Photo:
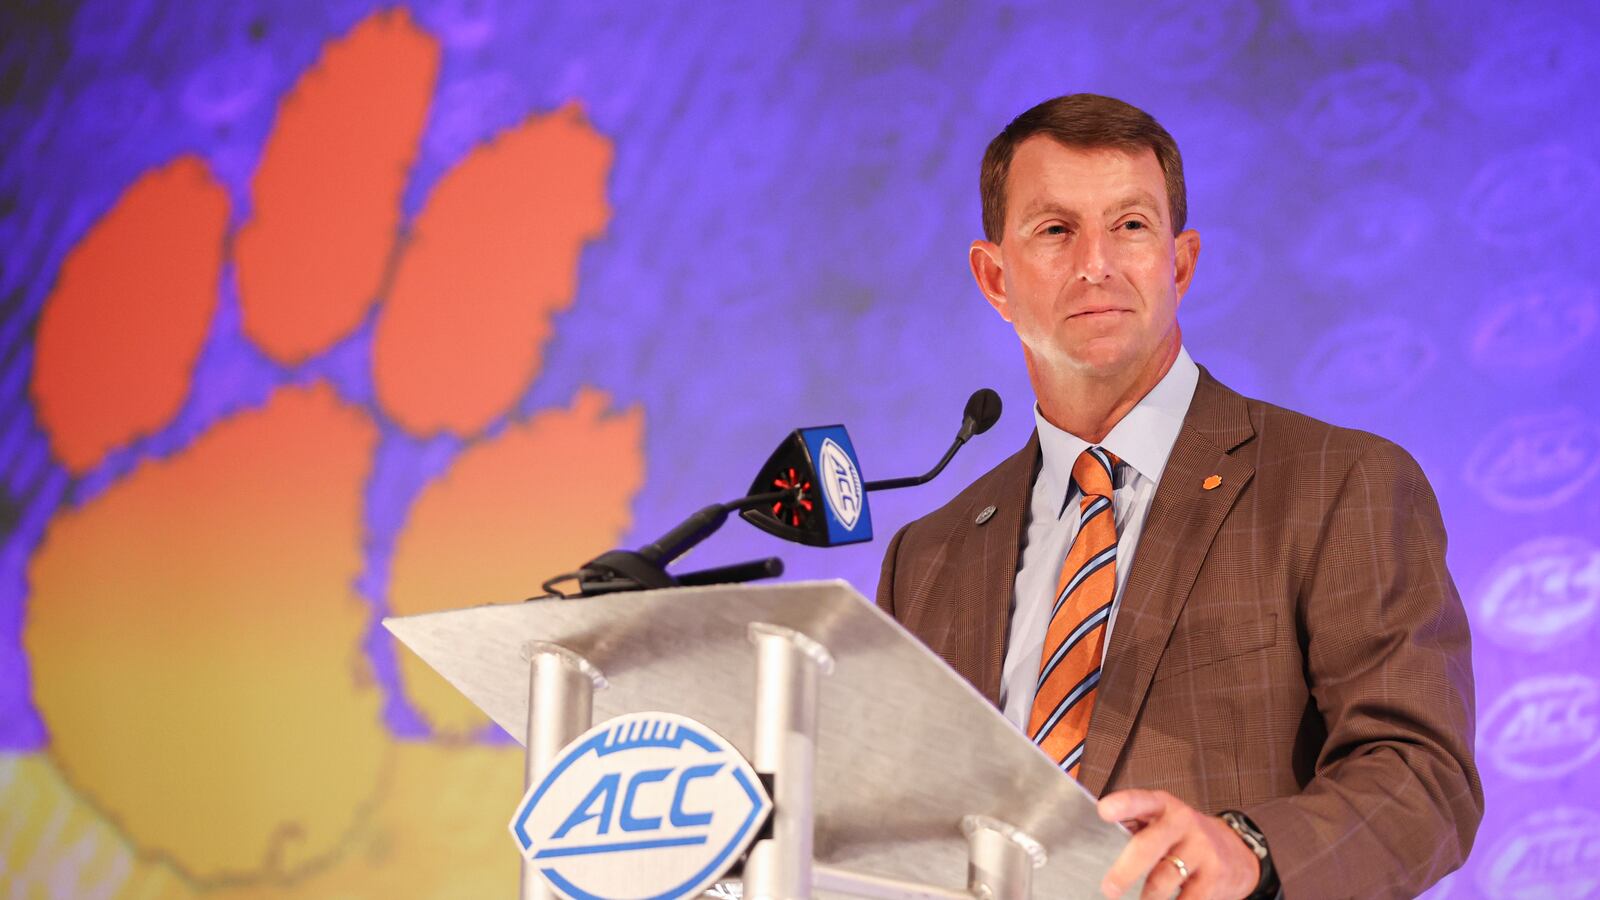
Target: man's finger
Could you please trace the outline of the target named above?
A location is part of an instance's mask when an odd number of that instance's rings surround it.
[[[1104,821],[1117,822],[1130,819],[1147,822],[1160,816],[1168,807],[1172,797],[1164,791],[1156,791],[1136,789],[1128,789],[1114,792],[1103,797],[1097,805],[1097,812]]]
[[[1214,888],[1216,883],[1214,879],[1209,879],[1196,875],[1183,883],[1181,891],[1172,896],[1173,900],[1211,900],[1216,896]]]
[[[1139,900],[1169,900],[1179,895],[1179,891],[1185,886],[1186,880],[1175,865],[1170,862],[1168,858],[1177,855],[1169,851],[1157,860],[1147,876]]]
[[[1102,891],[1109,897],[1120,897],[1131,885],[1152,871],[1163,857],[1170,854],[1175,844],[1184,836],[1181,828],[1169,817],[1159,817],[1132,837],[1110,869],[1102,882]]]
[[[1174,900],[1212,900],[1219,895],[1218,888],[1221,883],[1216,875],[1207,864],[1202,863],[1200,868],[1182,883],[1180,892],[1175,895]],[[1182,851],[1173,854],[1182,858]]]

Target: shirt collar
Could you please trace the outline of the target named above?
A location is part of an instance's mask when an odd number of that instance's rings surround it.
[[[1193,397],[1199,378],[1198,368],[1183,346],[1165,375],[1113,428],[1099,445],[1109,451],[1144,478],[1159,482]],[[1070,484],[1072,465],[1090,443],[1058,428],[1046,420],[1036,402],[1034,412],[1043,458],[1038,482],[1053,496],[1065,497]]]

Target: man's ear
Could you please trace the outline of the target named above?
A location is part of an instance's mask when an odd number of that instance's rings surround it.
[[[1181,300],[1186,293],[1192,281],[1201,247],[1201,237],[1195,229],[1187,229],[1175,237],[1175,277],[1177,298]]]
[[[1008,322],[1012,321],[1007,303],[1003,271],[1003,259],[1000,245],[986,240],[974,240],[969,250],[969,262],[975,279],[980,290],[994,309]]]

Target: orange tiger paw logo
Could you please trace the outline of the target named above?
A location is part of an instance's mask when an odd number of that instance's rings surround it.
[[[454,883],[477,853],[498,886],[510,885],[517,863],[496,808],[512,809],[520,789],[519,751],[470,744],[487,720],[407,652],[398,651],[404,702],[430,726],[432,741],[395,741],[384,723],[385,696],[363,647],[379,641],[378,617],[523,598],[543,578],[620,541],[643,476],[641,410],[614,411],[606,395],[585,387],[567,405],[520,418],[515,408],[538,374],[554,316],[574,300],[581,247],[602,234],[610,215],[604,192],[612,149],[573,106],[527,119],[475,148],[432,186],[414,218],[401,205],[435,91],[441,49],[403,10],[375,14],[332,43],[282,99],[244,207],[237,208],[201,158],[183,157],[138,178],[67,256],[38,324],[31,395],[54,455],[74,476],[123,469],[103,490],[57,514],[32,562],[24,642],[55,768],[144,864],[170,866],[189,888],[294,893],[354,890],[419,896]],[[412,493],[390,548],[373,530],[374,475],[388,450],[452,453],[446,469]],[[206,353],[245,342],[281,373],[263,400],[210,380],[201,411],[193,374]],[[177,420],[202,415],[215,419],[198,437],[170,452]],[[333,350],[340,366],[364,365],[357,379],[319,378]]]

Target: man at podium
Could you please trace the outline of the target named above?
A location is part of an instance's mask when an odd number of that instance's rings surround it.
[[[947,504],[895,534],[884,560],[878,603],[975,685],[1066,771],[1101,798],[1099,812],[1137,832],[1103,885],[1112,897],[1143,875],[1155,896],[1214,897],[1414,896],[1464,862],[1483,812],[1483,794],[1473,757],[1473,687],[1466,616],[1445,563],[1445,533],[1435,497],[1417,463],[1396,444],[1236,394],[1192,361],[1182,342],[1177,312],[1200,258],[1201,237],[1188,229],[1181,157],[1171,136],[1148,114],[1116,99],[1080,94],[1048,100],[1017,117],[990,143],[980,168],[984,235],[970,246],[970,265],[983,296],[1017,332],[1035,396],[1036,432],[1026,445]]]

